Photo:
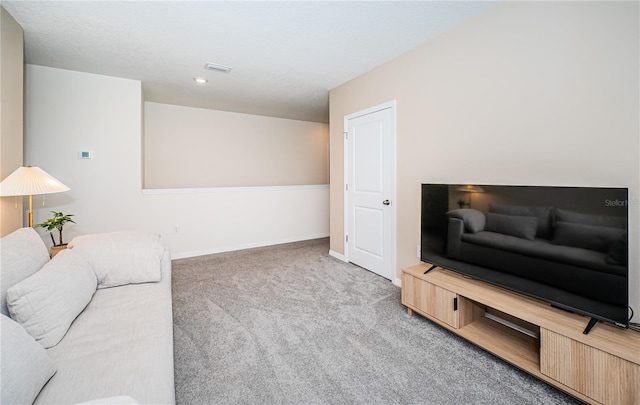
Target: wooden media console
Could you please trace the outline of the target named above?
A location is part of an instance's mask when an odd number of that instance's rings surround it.
[[[521,369],[583,401],[594,404],[640,404],[640,333],[600,322],[588,335],[582,334],[590,318],[554,308],[544,302],[480,281],[468,278],[454,272],[439,268],[424,274],[431,266],[426,263],[402,270],[402,303],[410,316],[415,312],[434,322]]]

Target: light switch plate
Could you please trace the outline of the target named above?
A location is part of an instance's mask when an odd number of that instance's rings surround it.
[[[88,150],[81,150],[79,153],[79,158],[82,159],[93,159],[93,152]]]

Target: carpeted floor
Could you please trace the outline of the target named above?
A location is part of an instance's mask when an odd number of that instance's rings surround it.
[[[180,404],[574,404],[575,400],[483,351],[419,316],[408,317],[400,301],[400,289],[387,280],[356,266],[344,263],[328,255],[328,239],[314,240],[173,261],[173,294],[176,400]]]

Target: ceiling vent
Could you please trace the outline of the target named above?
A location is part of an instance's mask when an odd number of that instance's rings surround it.
[[[228,73],[230,72],[232,68],[224,65],[207,62],[204,67],[208,70],[217,71],[221,72]]]

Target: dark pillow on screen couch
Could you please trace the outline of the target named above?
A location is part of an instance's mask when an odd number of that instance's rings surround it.
[[[458,209],[447,212],[447,215],[452,218],[457,218],[463,220],[464,226],[466,231],[470,233],[476,233],[484,230],[486,221],[485,215],[481,212],[477,210],[473,209]]]
[[[534,240],[536,235],[538,224],[538,220],[536,217],[526,216],[516,216],[492,213],[488,213],[486,223],[485,230],[517,237],[520,238],[530,240]]]
[[[510,205],[490,204],[489,212],[499,214],[514,216],[531,217],[535,217],[538,219],[536,237],[550,239],[552,232],[552,219],[553,209],[552,207],[538,206],[520,206]]]
[[[614,242],[621,238],[626,234],[626,230],[618,228],[605,226],[598,226],[574,223],[561,222],[557,222],[555,228],[553,237],[551,241],[552,244],[576,247],[589,250],[604,252],[608,252]]]
[[[612,243],[605,260],[608,264],[619,265],[624,265],[628,264],[628,236],[626,232],[623,236]]]
[[[627,228],[627,217],[621,217],[598,215],[585,214],[561,209],[555,209],[555,222],[576,223],[594,226],[609,227],[613,227],[623,229]]]

